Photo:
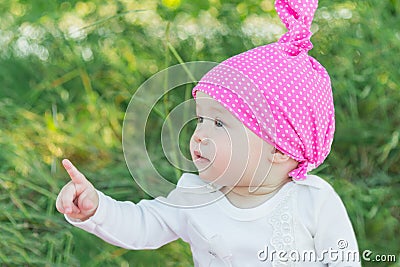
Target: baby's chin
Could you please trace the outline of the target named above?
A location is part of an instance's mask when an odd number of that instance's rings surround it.
[[[205,172],[199,172],[199,176],[201,180],[207,183],[210,183],[216,186],[221,187],[227,186],[228,187],[233,187],[238,185],[238,181],[232,181],[232,176],[228,177],[222,176],[224,175],[218,176],[212,176],[208,174]]]
[[[198,174],[201,180],[205,182],[212,183],[216,183],[214,182],[218,179],[216,179],[212,177],[211,177],[203,172],[200,172],[199,170]]]

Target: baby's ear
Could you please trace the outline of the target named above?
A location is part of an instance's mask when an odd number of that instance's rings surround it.
[[[283,163],[288,161],[292,158],[291,157],[285,154],[279,150],[275,148],[271,151],[272,157],[272,162],[275,163]]]

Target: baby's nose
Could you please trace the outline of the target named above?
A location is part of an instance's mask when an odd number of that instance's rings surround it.
[[[203,133],[199,132],[195,132],[193,135],[193,138],[196,143],[200,143],[205,145],[208,144],[209,140],[210,139],[206,137]]]

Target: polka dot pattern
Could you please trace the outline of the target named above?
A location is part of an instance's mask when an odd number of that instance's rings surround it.
[[[230,58],[221,63],[206,74],[193,90],[193,97],[198,90],[208,94],[219,102],[241,121],[247,127],[261,138],[275,146],[280,150],[299,162],[298,167],[288,174],[297,180],[305,179],[307,172],[321,164],[329,154],[334,135],[335,125],[333,99],[329,75],[323,66],[316,60],[308,55],[308,50],[312,48],[310,40],[311,34],[309,30],[317,4],[317,0],[276,0],[275,7],[280,17],[288,29],[287,33],[281,37],[279,42],[255,48]]]
[[[310,30],[313,17],[318,5],[318,0],[276,0],[275,5],[276,10],[279,16],[289,31],[280,38],[279,42],[282,49],[287,53],[293,56],[297,55],[303,51],[309,51],[313,46],[310,40],[312,34]]]

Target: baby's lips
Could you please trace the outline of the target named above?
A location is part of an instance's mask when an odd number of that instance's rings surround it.
[[[193,152],[194,156],[194,160],[197,161],[204,162],[202,163],[210,162],[210,160],[206,157],[205,157],[198,151],[196,150]]]
[[[204,158],[199,151],[195,150],[194,153],[194,154],[197,160],[199,158]]]

